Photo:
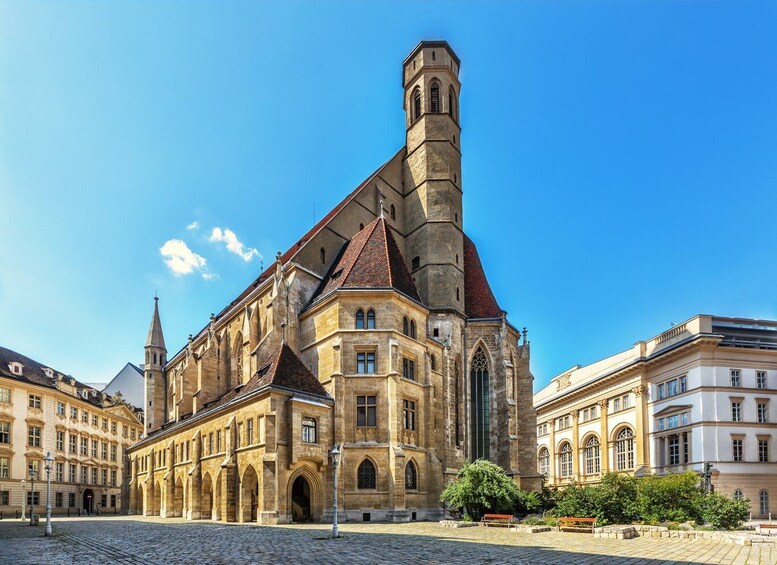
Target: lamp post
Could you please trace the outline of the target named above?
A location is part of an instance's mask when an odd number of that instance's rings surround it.
[[[35,471],[34,467],[30,467],[29,473],[30,473],[31,484],[30,499],[30,526],[34,526],[34,483],[36,475],[36,471]]]
[[[50,475],[54,459],[51,452],[47,452],[45,459],[45,467],[47,478],[47,495],[46,518],[45,536],[51,536],[52,532],[51,523],[51,515],[50,482]]]
[[[23,523],[26,519],[26,499],[25,501],[26,493],[26,483],[25,479],[22,479],[20,484],[21,484],[22,491],[23,497],[22,495],[21,516],[21,520]]]
[[[338,480],[338,466],[341,454],[336,443],[330,453],[332,458],[334,477],[334,487],[333,510],[333,514],[332,537],[335,538],[339,537],[338,526],[338,498],[337,494]]]

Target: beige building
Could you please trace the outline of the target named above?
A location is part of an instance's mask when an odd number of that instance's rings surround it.
[[[699,315],[623,352],[585,367],[577,366],[556,377],[533,397],[538,416],[538,469],[552,485],[561,486],[570,482],[596,483],[606,471],[620,471],[638,475],[674,473],[692,470],[702,474],[710,464],[712,487],[729,496],[750,498],[753,516],[764,517],[777,510],[777,322]]]
[[[446,42],[421,42],[402,64],[407,133],[405,145],[284,253],[242,293],[189,340],[188,346],[168,359],[157,309],[147,341],[145,363],[147,438],[131,449],[130,508],[138,513],[270,523],[327,519],[331,515],[333,474],[329,451],[337,443],[344,455],[339,470],[342,517],[351,520],[407,520],[439,517],[441,489],[467,461],[484,457],[501,465],[523,489],[540,488],[535,464],[536,421],[532,404],[527,337],[511,325],[491,292],[473,242],[464,234],[459,116],[459,60]]]
[[[143,436],[142,413],[116,396],[105,395],[56,370],[8,349],[0,347],[0,511],[8,517],[32,502],[36,512],[46,512],[46,474],[43,459],[49,451],[54,459],[51,475],[52,512],[56,514],[87,512],[118,512],[124,503],[122,492],[125,449]],[[30,468],[35,471],[34,492],[30,478]]]

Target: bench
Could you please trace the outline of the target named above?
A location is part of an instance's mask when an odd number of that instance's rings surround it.
[[[593,533],[596,526],[596,518],[576,517],[562,517],[557,520],[557,526],[560,531],[583,531]]]
[[[483,526],[509,526],[513,525],[514,521],[514,517],[512,515],[494,514],[485,514],[480,521]]]
[[[773,535],[777,534],[777,524],[758,524],[758,528],[757,528],[759,533],[763,532],[767,535]],[[774,532],[770,531],[768,530],[774,530]],[[766,532],[762,531],[766,530]]]

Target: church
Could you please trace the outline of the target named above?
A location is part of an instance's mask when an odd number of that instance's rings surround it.
[[[523,490],[538,490],[542,482],[536,468],[536,414],[533,406],[527,335],[509,322],[491,290],[474,243],[464,232],[459,114],[459,59],[445,41],[423,41],[404,59],[402,76],[406,129],[405,145],[328,213],[195,335],[183,349],[168,359],[157,301],[145,349],[145,437],[129,450],[128,492],[130,513],[234,522],[279,523],[332,520],[334,473],[338,473],[338,519],[350,521],[400,521],[440,519],[444,512],[439,499],[445,486],[467,462],[483,457],[501,466]],[[335,467],[329,452],[337,445],[342,455]]]

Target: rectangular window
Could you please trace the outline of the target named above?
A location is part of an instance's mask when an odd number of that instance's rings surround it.
[[[89,419],[89,414],[86,410],[82,410],[82,415],[81,419],[83,423],[87,423],[88,425]]]
[[[669,397],[674,396],[678,394],[677,389],[677,380],[671,380],[666,383],[666,391],[667,397]]]
[[[55,497],[55,505],[58,509],[63,507],[63,493],[61,492],[56,492]]]
[[[73,508],[75,507],[76,497],[76,493],[70,492],[72,493],[68,493],[68,506],[69,508]]]
[[[103,486],[107,485],[107,469],[102,469],[101,472],[101,483]]]
[[[116,495],[111,495],[110,499],[111,503],[111,507],[116,507]]]
[[[683,393],[687,391],[687,376],[683,376],[679,377],[679,393]]]
[[[768,444],[768,440],[763,439],[759,439],[758,444],[759,462],[769,462]]]
[[[57,412],[56,410],[57,415],[64,416],[65,414],[65,403],[61,401],[58,401],[57,404]]]
[[[77,407],[75,407],[71,406],[71,418],[76,419],[78,418],[78,411]]]
[[[37,506],[40,504],[40,494],[38,490],[33,493],[27,490],[26,494],[27,504],[29,507],[30,505]]]
[[[415,374],[414,361],[403,357],[403,377],[410,380],[415,380]]]
[[[758,423],[768,423],[768,404],[759,402],[757,405],[757,419]]]
[[[102,442],[101,447],[101,455],[102,459],[107,459],[108,457],[108,446],[106,442]]]
[[[9,502],[10,496],[10,492],[6,490],[2,490],[1,492],[0,490],[0,506],[6,506],[10,505]]]
[[[364,374],[371,374],[375,373],[375,352],[358,352],[357,355],[357,373]]]
[[[0,479],[9,479],[9,457],[0,457]]]
[[[254,420],[255,419],[251,418],[247,420],[247,441],[248,445],[252,445],[254,442]]]
[[[92,447],[91,454],[92,452],[92,457],[96,459],[98,456],[98,440],[92,440]]]
[[[38,426],[29,425],[28,428],[28,446],[33,447],[41,447],[41,428]]]
[[[126,425],[122,425],[122,435],[125,439],[126,438],[128,437],[128,428]]]
[[[28,477],[32,472],[37,479],[41,479],[40,468],[40,460],[28,460]]]
[[[741,402],[737,401],[731,403],[731,414],[733,422],[738,422],[742,421],[742,417]]]
[[[88,477],[88,470],[86,466],[82,466],[81,469],[81,483],[87,484],[85,483],[89,482],[87,481]]]
[[[615,398],[613,401],[613,410],[616,412],[620,410],[621,409],[620,406],[621,399],[619,398]]]
[[[97,427],[98,427],[99,423],[99,418],[95,413],[92,417],[92,426]]]
[[[236,446],[238,449],[241,445],[242,441],[242,427],[243,429],[242,423],[237,423],[236,436]]]
[[[135,430],[133,427],[130,431],[130,438],[131,440],[135,440],[136,434]]]
[[[403,425],[404,429],[409,430],[416,430],[416,411],[415,402],[410,400],[403,400]]]
[[[669,460],[669,465],[678,465],[680,462],[680,444],[678,435],[672,435],[668,437]]]
[[[4,387],[0,387],[0,403],[11,403],[11,389],[9,388]]]
[[[69,464],[69,482],[74,483],[76,482],[76,471],[77,467],[76,464]]]
[[[116,445],[112,445],[111,448],[111,461],[117,461],[117,447]]]
[[[357,396],[357,427],[372,427],[376,426],[376,396]]]
[[[113,421],[111,423],[111,433],[115,435],[116,433],[117,435],[117,422]]]
[[[104,508],[107,506],[107,496],[106,494],[102,494],[101,497],[101,501],[100,505],[103,509]]]
[[[77,436],[71,433],[69,436],[69,453],[73,454],[77,454]]]
[[[98,469],[94,466],[91,471],[91,477],[92,481],[91,484],[95,484],[96,485],[98,481]]]
[[[10,444],[10,436],[11,438],[10,429],[10,422],[4,421],[0,421],[0,444]]]
[[[623,395],[622,401],[623,409],[626,409],[630,407],[630,397],[629,395],[625,395],[624,397]]]
[[[756,384],[757,388],[762,389],[767,388],[767,375],[766,371],[756,371]]]
[[[730,372],[730,385],[733,387],[741,387],[741,371],[737,369],[732,369]]]
[[[665,385],[662,383],[657,386],[658,391],[657,393],[658,399],[662,399],[666,397],[665,390]]]
[[[59,482],[63,482],[64,478],[64,463],[60,462],[56,462],[55,479],[55,480]]]
[[[658,429],[659,431],[663,431],[665,428],[665,420],[664,418],[660,418],[658,421]]]
[[[210,432],[208,438],[208,454],[211,455],[214,453],[214,449],[213,432]]]
[[[41,408],[41,397],[37,395],[31,394],[29,396],[29,406],[30,408],[39,409]]]
[[[302,441],[306,443],[317,443],[317,428],[316,419],[308,417],[303,417],[302,422]]]
[[[86,456],[88,456],[88,438],[82,436],[81,441],[81,455]]]
[[[102,420],[102,427],[103,431],[108,431],[108,419],[105,417],[103,417]]]
[[[732,439],[732,446],[733,462],[741,462],[743,455],[743,440],[739,439]]]
[[[221,436],[222,434],[220,429],[216,433],[216,452],[219,453],[221,452]]]

